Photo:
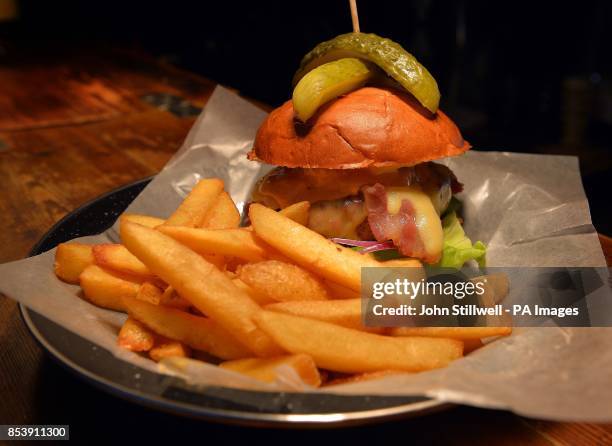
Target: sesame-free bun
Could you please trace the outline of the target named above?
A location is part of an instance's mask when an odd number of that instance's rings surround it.
[[[259,129],[249,159],[286,167],[345,169],[397,165],[415,165],[420,163],[463,153],[471,147],[462,137],[456,125],[439,109],[434,116],[426,111],[409,95],[398,90],[384,88],[364,87],[336,99],[325,105],[305,124],[299,123],[294,117],[293,105],[291,100],[271,112]]]

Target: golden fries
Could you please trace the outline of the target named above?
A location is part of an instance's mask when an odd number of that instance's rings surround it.
[[[122,347],[131,351],[138,352],[149,351],[154,346],[155,340],[155,334],[141,323],[133,318],[128,317],[121,328],[118,335],[117,344]]]
[[[323,300],[328,299],[327,291],[320,280],[311,273],[295,265],[275,260],[269,260],[240,266],[237,271],[238,277],[256,292],[261,294],[275,301],[306,300]]]
[[[484,346],[483,342],[479,339],[465,339],[464,341],[463,339],[464,345],[464,354],[466,355]]]
[[[222,192],[217,198],[217,200],[211,209],[208,211],[199,227],[211,229],[234,229],[239,227],[240,221],[240,216],[239,212],[231,198],[227,192]]]
[[[165,223],[165,220],[159,218],[146,215],[125,213],[120,216],[120,222],[124,221],[128,221],[152,228],[154,228]]]
[[[125,221],[121,226],[121,237],[127,248],[155,273],[204,314],[213,319],[257,355],[262,357],[280,355],[282,351],[267,334],[257,328],[252,319],[254,314],[260,311],[260,307],[251,299],[247,293],[241,290],[222,272],[193,251],[166,235],[146,227]]]
[[[504,273],[492,273],[484,276],[472,277],[471,282],[485,281],[488,288],[492,297],[491,305],[494,305],[500,302],[508,295],[509,289],[509,281],[508,276]]]
[[[191,306],[190,302],[180,297],[172,287],[168,286],[164,291],[162,295],[160,300],[160,304],[169,307],[179,309],[184,311],[188,310]]]
[[[480,339],[488,337],[509,335],[512,331],[512,327],[398,327],[390,329],[391,336],[418,336],[425,337],[448,338],[461,340],[476,339]]]
[[[400,267],[413,267],[417,266],[415,263],[415,259],[407,258],[401,258],[399,259],[395,259],[387,260],[382,262],[381,261],[379,266],[391,268],[391,267],[395,268]]]
[[[238,372],[259,380],[266,382],[275,382],[279,377],[279,368],[290,368],[305,383],[316,388],[321,385],[321,376],[313,360],[309,355],[300,354],[271,358],[253,358],[241,359],[225,362],[218,365],[222,368]]]
[[[446,366],[452,361],[462,356],[463,342],[455,340],[438,338],[406,337],[390,337],[367,333],[312,319],[308,319],[291,315],[267,311],[262,311],[254,316],[258,326],[267,333],[282,347],[290,353],[302,353],[310,355],[318,366],[329,370],[350,373],[361,373],[385,370],[422,371]]]
[[[336,378],[329,381],[325,383],[325,386],[333,386],[337,385],[353,383],[367,381],[377,379],[388,376],[401,373],[407,373],[391,370],[382,370],[384,371],[362,373]]]
[[[243,290],[256,302],[260,305],[264,305],[276,302],[274,299],[272,299],[265,294],[259,292],[245,283],[238,277],[231,278],[235,285],[239,288]]]
[[[292,220],[304,226],[308,224],[310,205],[309,201],[303,201],[301,202],[295,203],[279,211],[279,213]]]
[[[291,301],[269,304],[264,307],[265,310],[283,313],[318,320],[335,324],[349,328],[376,333],[380,333],[386,330],[381,327],[367,327],[362,324],[361,305],[361,299],[345,299],[347,300],[303,301]]]
[[[317,233],[270,209],[258,204],[252,204],[249,208],[249,216],[254,230],[259,237],[289,258],[301,266],[316,273],[325,278],[354,290],[360,292],[362,267],[377,267],[381,264],[369,256],[363,255],[334,243]],[[415,265],[421,266],[419,262],[415,260]]]
[[[190,357],[191,353],[190,348],[184,344],[178,341],[168,340],[164,340],[150,350],[149,353],[150,358],[155,361],[158,362],[165,358],[170,357]]]
[[[218,268],[218,269],[222,270],[226,267],[227,263],[227,259],[223,256],[218,254],[202,254],[201,257]]]
[[[206,215],[212,208],[218,197],[223,190],[223,182],[219,179],[203,179],[198,182],[178,208],[166,221],[163,225],[177,226],[198,227],[202,225]]]
[[[336,244],[308,228],[310,203],[306,201],[293,204],[277,212],[258,204],[249,205],[249,215],[252,226],[240,228],[240,214],[220,179],[206,179],[199,182],[168,220],[137,214],[123,214],[120,218],[121,244],[84,245],[79,243],[60,244],[57,248],[54,269],[58,278],[69,283],[80,283],[84,298],[101,307],[129,314],[118,334],[117,345],[134,352],[146,352],[154,362],[171,357],[189,357],[209,361],[211,356],[223,361],[219,366],[268,383],[281,382],[289,370],[308,385],[319,388],[331,373],[330,385],[362,381],[399,373],[424,371],[441,367],[483,346],[482,338],[510,335],[510,326],[368,328],[362,324],[361,271],[363,267],[411,267],[411,280],[420,280],[426,276],[419,260],[399,259],[382,262]],[[472,278],[487,285],[479,301],[482,306],[493,306],[508,293],[508,279],[501,274]]]
[[[493,307],[499,302],[504,299],[509,290],[508,280],[505,274],[491,274],[491,275],[475,277],[470,279],[470,282],[477,283],[483,288],[484,292],[477,296],[479,306],[488,308]],[[513,324],[512,315],[507,313],[503,313],[500,315],[483,315],[479,316],[475,325],[482,327],[511,327]]]
[[[143,282],[140,286],[138,291],[135,297],[140,300],[151,303],[151,304],[158,305],[161,303],[163,296],[163,291],[155,285],[149,282]]]
[[[243,229],[235,229],[217,230],[171,226],[162,226],[157,229],[163,233],[182,243],[191,249],[201,254],[218,254],[237,257],[249,261],[256,262],[266,259],[266,252],[265,245],[250,231]]]
[[[79,283],[79,277],[83,270],[94,263],[94,259],[91,246],[79,243],[62,243],[57,246],[54,265],[54,270],[57,277],[66,282],[75,284]]]
[[[96,265],[90,265],[80,274],[80,285],[83,291],[85,298],[96,305],[104,308],[121,311],[125,311],[125,307],[122,299],[125,297],[135,297],[140,287],[138,283],[132,282],[103,269]]]
[[[250,352],[217,324],[210,319],[190,314],[183,311],[159,305],[155,305],[132,298],[124,298],[124,304],[130,317],[139,321],[156,333],[171,339],[180,341],[197,350],[201,350],[223,359],[236,359],[251,356]]]
[[[125,248],[125,246],[118,244],[101,244],[92,246],[92,251],[95,263],[102,268],[115,271],[119,273],[126,274],[142,280],[154,280],[155,276],[150,272],[146,266]]]
[[[360,292],[335,283],[328,280],[324,280],[324,284],[328,290],[328,293],[332,299],[360,299]]]

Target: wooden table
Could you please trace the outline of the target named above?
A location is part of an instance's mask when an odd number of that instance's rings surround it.
[[[139,55],[117,52],[92,50],[75,54],[40,53],[26,54],[0,62],[0,177],[3,183],[0,198],[0,263],[23,258],[49,227],[79,205],[110,189],[156,173],[180,146],[200,107],[207,101],[215,83]],[[223,426],[178,418],[148,410],[113,397],[86,384],[56,364],[43,353],[27,330],[13,301],[0,296],[0,424],[35,423],[70,424],[72,439],[111,438],[118,433],[140,439],[171,439],[179,432],[196,440],[222,439],[230,442],[248,434],[251,441],[263,440],[272,431]],[[327,440],[348,442],[353,438],[375,443],[389,438],[426,443],[567,445],[612,443],[612,425],[557,423],[522,418],[506,412],[461,407],[422,418],[366,427],[328,431],[310,431],[299,435],[315,441],[323,434]],[[294,439],[295,431],[273,431],[281,439]],[[166,103],[174,103],[181,117],[164,109]],[[612,251],[611,239],[603,239],[609,256]]]

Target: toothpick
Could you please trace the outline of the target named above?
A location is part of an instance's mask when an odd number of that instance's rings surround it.
[[[356,0],[349,0],[352,20],[353,32],[358,33],[360,32],[360,28],[358,14],[356,2]]]

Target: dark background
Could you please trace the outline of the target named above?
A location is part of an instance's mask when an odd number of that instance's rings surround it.
[[[601,232],[612,234],[611,212],[608,203],[609,177],[612,173],[612,44],[612,2],[468,1],[463,2],[359,0],[361,29],[394,39],[415,55],[437,79],[442,95],[441,107],[456,121],[465,136],[477,149],[578,155],[595,224]],[[20,0],[18,20],[0,24],[0,38],[28,46],[86,47],[108,46],[141,50],[236,89],[246,96],[277,106],[290,97],[292,76],[302,56],[319,42],[352,30],[347,0],[270,1],[198,1],[129,2],[116,0],[78,2]]]

